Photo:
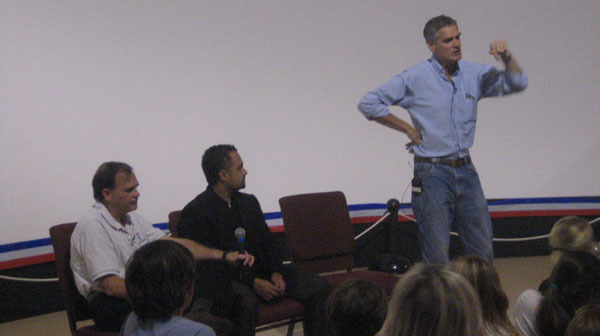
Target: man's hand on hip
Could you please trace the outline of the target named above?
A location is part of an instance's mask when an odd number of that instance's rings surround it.
[[[407,150],[408,149],[416,145],[418,145],[422,143],[422,139],[421,134],[416,128],[412,127],[406,131],[406,135],[408,136],[411,141],[405,145]]]

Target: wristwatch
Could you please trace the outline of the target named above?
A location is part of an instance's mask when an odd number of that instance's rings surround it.
[[[227,259],[226,260],[226,255],[230,252],[232,251],[228,251],[224,250],[221,257],[222,261],[226,261]]]

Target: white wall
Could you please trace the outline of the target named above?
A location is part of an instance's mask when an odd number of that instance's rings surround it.
[[[360,97],[405,68],[430,57],[420,31],[430,17],[444,13],[457,19],[462,32],[464,59],[479,62],[495,62],[487,53],[488,43],[503,38],[529,74],[529,87],[524,93],[505,98],[484,100],[480,103],[477,137],[472,152],[488,198],[598,195],[600,183],[599,89],[600,79],[600,2],[596,0],[414,1],[0,1],[0,244],[46,237],[48,226],[77,219],[93,203],[90,182],[96,167],[105,160],[123,160],[133,165],[141,185],[140,213],[153,222],[165,222],[167,213],[182,206],[206,187],[200,164],[203,150],[216,142],[236,144],[249,172],[246,191],[258,195],[266,212],[279,211],[278,198],[288,194],[339,189],[345,192],[350,204],[384,202],[391,197],[400,198],[412,175],[403,135],[366,121],[355,108]]]

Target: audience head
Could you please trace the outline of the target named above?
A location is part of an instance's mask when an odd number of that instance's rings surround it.
[[[209,185],[214,185],[220,180],[219,173],[223,170],[228,170],[232,164],[232,160],[230,156],[230,152],[238,152],[234,145],[221,144],[219,145],[215,145],[207,149],[204,153],[202,159],[202,168]]]
[[[565,336],[600,336],[600,304],[589,304],[591,305],[586,305],[578,309],[569,324],[566,331]]]
[[[195,265],[191,252],[181,245],[173,241],[161,239],[144,245],[133,254],[127,265],[125,281],[128,298],[134,311],[141,323],[146,323],[154,321],[165,321],[175,314],[180,314],[191,302],[193,294],[194,276]]]
[[[473,288],[464,277],[450,270],[449,266],[419,263],[412,267],[401,279],[394,289],[382,331],[382,336],[423,336],[462,335],[467,336],[480,335],[482,324],[481,310],[478,297]]]
[[[424,37],[427,43],[433,43],[437,41],[438,37],[438,33],[441,28],[448,26],[457,26],[457,21],[449,17],[444,15],[440,15],[433,18],[428,21],[425,26],[423,32]]]
[[[594,245],[594,239],[592,227],[586,219],[574,216],[569,216],[561,219],[555,223],[550,233],[549,242],[550,246],[553,250],[552,257],[556,262],[565,250],[570,251],[582,251],[591,252]]]
[[[116,176],[120,173],[124,173],[127,177],[131,175],[133,171],[132,167],[125,163],[112,161],[110,162],[106,162],[101,164],[97,170],[93,178],[92,183],[94,198],[100,202],[104,202],[103,190],[107,189],[110,190],[114,190],[116,186]]]
[[[600,303],[600,262],[591,253],[579,251],[565,251],[554,267],[550,280],[550,284],[544,295],[540,304],[536,318],[536,324],[541,336],[563,335],[570,320],[574,315],[576,310],[587,303]]]
[[[334,289],[326,302],[326,312],[328,317],[336,331],[337,336],[374,336],[381,328],[385,319],[387,310],[387,295],[384,289],[377,285],[369,281],[363,280],[349,280]]]
[[[479,297],[481,305],[484,327],[498,333],[505,333],[509,331],[516,333],[508,318],[507,311],[509,303],[506,295],[501,286],[499,275],[492,263],[488,260],[482,257],[474,255],[460,257],[452,262],[452,267],[454,271],[466,278],[473,287]]]

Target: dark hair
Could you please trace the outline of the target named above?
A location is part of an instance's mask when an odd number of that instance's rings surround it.
[[[128,261],[125,279],[128,299],[140,322],[145,323],[152,321],[164,321],[170,318],[174,312],[183,307],[186,295],[193,291],[195,265],[191,252],[177,242],[161,239],[146,244],[137,250]]]
[[[231,160],[229,153],[237,150],[234,145],[221,144],[219,145],[215,145],[207,149],[204,153],[202,159],[202,168],[205,175],[207,181],[209,185],[213,185],[219,181],[219,172],[222,170],[227,169],[231,167]]]
[[[379,286],[369,281],[357,279],[347,281],[335,288],[329,297],[326,302],[326,312],[328,317],[335,329],[338,336],[373,336],[381,329],[387,312],[387,296],[385,290]]]
[[[438,35],[439,30],[444,27],[449,26],[457,26],[456,20],[444,15],[440,15],[429,20],[426,24],[424,28],[423,33],[425,39],[428,43],[432,43],[437,41]]]
[[[570,320],[574,315],[576,310],[586,304],[599,302],[600,292],[600,262],[590,253],[579,251],[564,251],[562,256],[554,267],[550,280],[551,284],[545,292],[536,316],[536,324],[541,336],[554,335],[563,335]]]
[[[107,189],[111,190],[115,188],[115,178],[118,173],[122,172],[129,176],[133,171],[132,167],[125,163],[120,162],[110,161],[101,164],[98,168],[92,180],[93,194],[94,198],[101,203],[104,199],[102,194],[102,190]]]
[[[576,311],[575,315],[569,324],[566,331],[565,336],[600,336],[600,304],[589,304],[591,305],[586,305],[580,308]]]

